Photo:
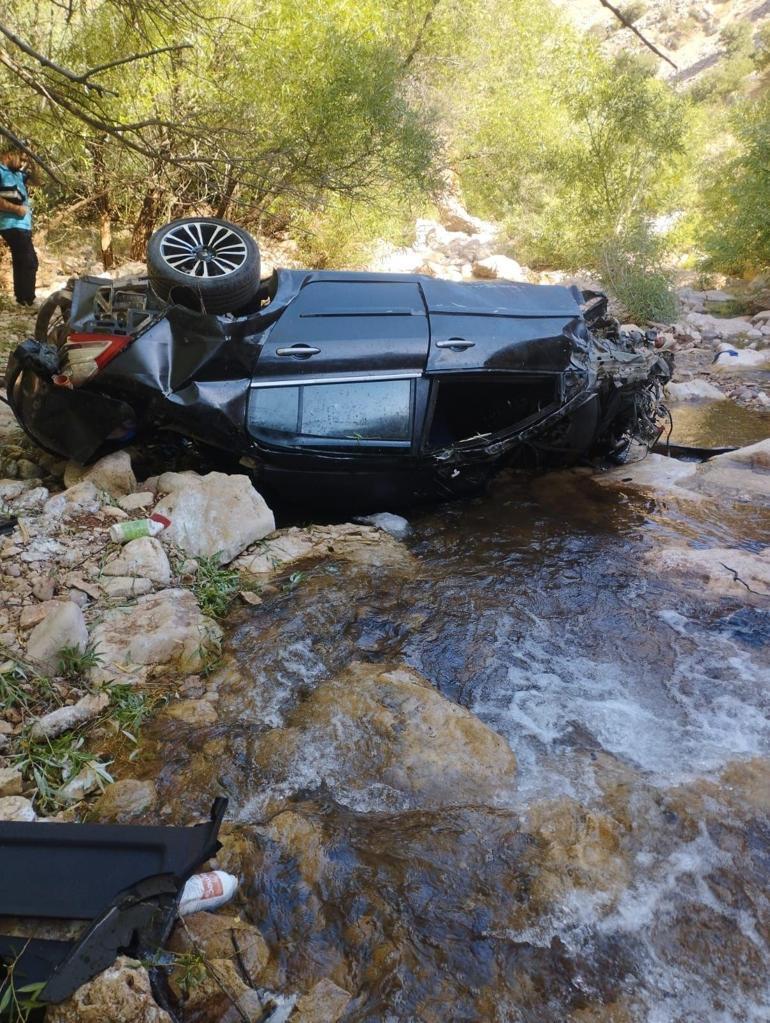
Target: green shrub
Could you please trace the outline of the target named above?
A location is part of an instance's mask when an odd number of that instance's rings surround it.
[[[675,320],[678,312],[678,303],[670,274],[662,267],[659,246],[646,230],[640,228],[631,235],[608,242],[603,246],[598,260],[603,278],[606,285],[622,306],[630,320],[641,325],[649,321],[668,322]]]

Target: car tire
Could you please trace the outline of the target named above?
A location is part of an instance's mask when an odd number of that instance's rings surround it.
[[[66,342],[69,331],[69,322],[72,304],[72,292],[67,288],[54,292],[45,299],[39,309],[36,317],[34,335],[37,341],[53,345],[58,348]]]
[[[196,308],[208,313],[218,314],[237,311],[253,298],[260,284],[260,255],[257,243],[249,233],[228,221],[209,217],[189,217],[172,221],[155,232],[149,240],[147,251],[148,276],[153,290],[163,300]]]

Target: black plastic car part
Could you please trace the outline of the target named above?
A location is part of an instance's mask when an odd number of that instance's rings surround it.
[[[220,797],[213,804],[209,822],[189,827],[138,826],[0,822],[0,932],[5,918],[91,921],[78,940],[71,942],[0,934],[0,962],[14,965],[14,980],[23,985],[45,982],[40,1000],[56,1003],[70,996],[77,988],[108,967],[122,951],[139,958],[155,952],[166,939],[172,927],[180,894],[187,879],[220,848],[217,836],[228,802]]]

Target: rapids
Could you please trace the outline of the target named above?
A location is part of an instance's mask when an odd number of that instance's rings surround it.
[[[696,545],[729,544],[751,550],[769,537],[770,513],[748,505],[718,512],[711,502],[669,508],[631,490],[606,492],[582,476],[566,473],[538,479],[502,476],[484,497],[413,514],[408,541],[413,563],[370,567],[334,558],[313,562],[301,578],[283,573],[258,607],[241,610],[233,619],[222,665],[202,684],[216,702],[217,725],[190,729],[168,719],[156,726],[147,775],[159,775],[168,817],[190,818],[217,792],[230,795],[233,821],[220,861],[243,876],[238,912],[260,928],[272,952],[262,983],[290,993],[327,976],[351,994],[344,1023],[487,1023],[633,1023],[759,1023],[770,1018],[770,610],[766,604],[709,599],[654,576],[641,564],[645,552],[674,537]],[[515,755],[518,767],[500,754],[500,737]],[[452,743],[436,734],[436,722],[451,730]],[[485,785],[475,786],[474,761]]]

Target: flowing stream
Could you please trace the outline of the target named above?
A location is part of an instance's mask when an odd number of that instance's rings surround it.
[[[172,815],[199,811],[209,796],[226,790],[236,822],[225,846],[229,865],[242,873],[240,912],[260,927],[273,953],[267,981],[289,992],[328,976],[353,995],[343,1021],[402,1021],[756,1023],[770,1019],[770,611],[765,603],[711,598],[660,579],[643,566],[646,552],[677,539],[694,546],[736,545],[750,550],[769,537],[770,514],[744,504],[716,513],[712,503],[668,509],[630,490],[603,490],[581,475],[561,474],[537,479],[501,477],[486,496],[414,514],[407,546],[417,560],[413,572],[353,566],[335,559],[315,563],[302,578],[283,576],[262,606],[237,612],[223,666],[213,677],[219,722],[180,739],[179,725],[159,728],[156,764]],[[341,676],[352,661],[415,668],[445,699],[470,711],[507,743],[518,759],[515,783],[470,799],[454,784],[456,764],[445,749],[446,791],[424,799],[392,782],[394,767],[379,771],[381,752],[345,735],[347,688],[319,726],[303,710],[325,680]],[[293,744],[289,766],[275,767],[287,744]],[[696,441],[719,444],[701,425]],[[271,731],[281,742],[264,745]]]

